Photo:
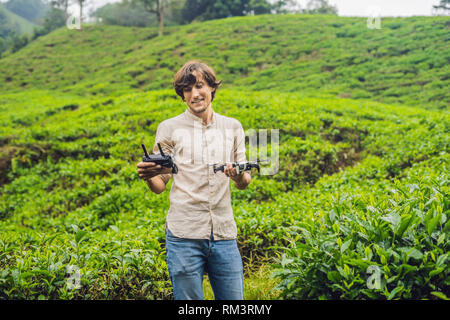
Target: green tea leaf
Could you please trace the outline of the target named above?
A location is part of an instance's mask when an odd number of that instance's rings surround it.
[[[341,253],[343,253],[347,250],[350,245],[352,241],[352,239],[348,239],[350,240],[345,241],[342,245],[340,249]]]
[[[331,271],[327,273],[327,277],[329,280],[337,283],[338,281],[339,283],[342,278],[338,271]]]
[[[423,254],[418,250],[414,248],[412,248],[410,252],[407,254],[414,259],[419,260],[421,260],[423,258]]]
[[[391,227],[395,234],[396,231],[397,232],[398,229],[400,224],[401,218],[399,214],[396,212],[394,211],[387,215],[388,216],[381,217],[381,219],[386,221],[389,222]]]
[[[432,277],[439,274],[443,271],[444,271],[444,268],[440,267],[438,268],[437,268],[429,272],[429,276]]]
[[[373,262],[371,262],[361,259],[349,259],[345,261],[350,265],[358,267],[363,270],[366,270],[369,265],[373,265]]]
[[[443,300],[450,300],[444,293],[436,291],[432,291],[434,292],[431,292],[431,294]]]
[[[447,233],[450,231],[450,218],[445,224],[444,228],[444,232]]]
[[[446,262],[448,258],[448,253],[446,254],[441,255],[437,258],[436,262],[436,266],[439,267],[445,267]]]
[[[400,238],[404,235],[403,234],[408,228],[411,224],[411,223],[414,219],[414,217],[412,215],[408,214],[401,216],[401,220],[400,225],[396,233],[397,237]]]
[[[83,230],[79,231],[78,231],[75,236],[75,240],[78,244],[79,243],[84,240],[85,240],[86,234],[87,236],[87,231]]]
[[[404,288],[403,286],[399,286],[397,287],[393,290],[391,292],[387,298],[388,300],[392,300],[397,294],[402,292],[403,290],[404,292]]]
[[[431,235],[431,234],[434,230],[440,221],[442,214],[443,213],[438,213],[440,214],[437,214],[432,218],[428,220],[427,221],[426,225],[428,234]]]

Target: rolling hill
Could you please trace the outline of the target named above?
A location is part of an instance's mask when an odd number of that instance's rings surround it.
[[[0,84],[5,91],[37,88],[57,90],[83,95],[119,94],[131,91],[143,91],[170,88],[173,75],[180,66],[189,59],[200,59],[213,65],[225,88],[238,88],[250,90],[268,90],[301,93],[307,96],[339,97],[370,100],[394,104],[402,104],[425,108],[446,109],[449,103],[450,50],[448,46],[450,19],[446,17],[383,18],[381,30],[368,29],[364,18],[287,14],[229,18],[182,26],[166,27],[164,37],[158,39],[156,28],[131,28],[112,26],[85,26],[81,31],[62,28],[32,43],[15,54],[0,60]]]

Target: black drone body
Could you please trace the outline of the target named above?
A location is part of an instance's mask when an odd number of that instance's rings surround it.
[[[258,174],[260,171],[260,166],[258,162],[261,162],[261,160],[256,160],[258,161],[251,161],[239,163],[235,162],[231,163],[232,167],[236,168],[236,173],[238,174],[241,172],[245,171],[249,171],[253,168],[257,168]],[[224,171],[227,166],[227,164],[213,164],[213,169],[215,174],[218,170],[219,171],[225,172]]]

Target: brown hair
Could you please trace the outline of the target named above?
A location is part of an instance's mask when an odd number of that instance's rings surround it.
[[[195,84],[197,80],[192,73],[195,71],[199,71],[210,87],[216,89],[212,92],[211,101],[212,102],[214,98],[217,89],[222,82],[221,80],[217,80],[214,70],[206,64],[196,60],[192,60],[185,63],[181,69],[177,72],[174,78],[173,84],[176,92],[184,101],[184,95],[183,90],[191,85]]]

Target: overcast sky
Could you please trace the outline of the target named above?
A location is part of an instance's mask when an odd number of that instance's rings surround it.
[[[381,16],[409,16],[418,15],[423,16],[432,14],[432,6],[440,3],[440,0],[329,0],[329,3],[338,7],[338,14],[341,16],[361,16],[366,17],[370,15],[373,10],[378,10]],[[122,0],[88,0],[90,3],[89,8],[95,9],[107,3],[119,2]],[[301,7],[305,8],[309,0],[297,0]],[[78,6],[72,4],[71,11],[75,14],[78,10]],[[8,0],[0,0],[0,2],[5,2]]]
[[[370,7],[378,7],[380,11],[381,16],[395,16],[432,15],[432,6],[439,4],[440,0],[365,0],[330,0],[329,4],[337,5],[338,9],[338,14],[342,16],[368,16],[367,11],[370,11]]]

